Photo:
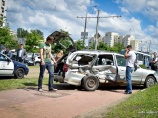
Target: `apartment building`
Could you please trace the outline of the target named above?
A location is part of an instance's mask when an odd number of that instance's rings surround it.
[[[139,49],[139,41],[137,40],[131,40],[130,44],[135,51],[138,51]]]
[[[88,48],[90,48],[96,41],[95,42],[96,38],[96,34],[95,33],[94,37],[91,37],[88,42]],[[98,32],[98,37],[97,35],[98,39],[97,37],[98,43],[101,42],[102,42],[102,37]]]
[[[116,41],[117,42],[118,42],[119,34],[114,32],[109,32],[105,33],[105,35],[102,40],[103,42],[104,43],[112,47]]]
[[[6,6],[7,2],[6,4],[7,0],[0,0],[0,16],[1,20],[0,18],[1,22],[0,20],[0,26],[5,26],[6,22]]]
[[[109,46],[112,46],[110,47],[114,46],[115,41],[117,44],[118,42],[124,45],[124,47],[127,47],[127,45],[131,45],[133,48],[133,49],[137,51],[138,49],[139,51],[139,41],[137,40],[135,40],[135,36],[131,35],[119,36],[119,34],[114,32],[109,32],[105,33],[105,35],[102,39],[101,41]],[[93,37],[89,39],[88,47],[92,46],[93,44],[94,42],[95,44],[95,37]],[[101,36],[100,37],[101,39]]]

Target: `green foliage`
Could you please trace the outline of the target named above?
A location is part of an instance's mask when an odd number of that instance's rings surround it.
[[[0,17],[0,26],[4,25],[3,24],[3,17]]]
[[[35,86],[35,88],[38,84],[38,79],[36,78],[30,78],[32,79],[28,78],[23,78],[25,79],[8,79],[0,80],[0,91],[4,90],[13,89],[22,88],[30,86]],[[43,79],[43,84],[48,84],[48,79],[44,78]]]
[[[75,43],[75,45],[77,49],[77,50],[81,50],[85,49],[85,48],[83,40],[77,40]]]
[[[132,118],[157,118],[158,114],[157,108],[158,108],[157,100],[158,96],[158,84],[147,89],[140,91],[133,95],[127,100],[116,106],[108,110],[110,111],[106,114],[102,114],[102,118],[106,117],[107,118],[126,118],[130,116]]]
[[[17,37],[20,38],[26,38],[28,36],[29,32],[28,31],[21,28],[18,28],[17,31]]]
[[[113,47],[111,47],[106,44],[102,42],[99,42],[98,47],[97,45],[97,50],[103,50],[115,52],[122,52],[120,51],[126,47],[122,46],[124,45],[120,43],[115,43]],[[95,43],[93,43],[93,45],[89,48],[91,49],[95,49]]]
[[[39,52],[39,49],[37,48],[39,45],[41,40],[45,40],[44,39],[42,35],[42,31],[41,33],[39,30],[31,30],[31,31],[28,35],[27,33],[26,40],[27,38],[26,43],[25,49],[29,52],[35,52],[33,53],[38,52]]]
[[[125,49],[124,45],[118,42],[119,43],[115,43],[113,47],[114,48],[116,49],[116,52],[121,52],[122,49]]]
[[[10,29],[7,27],[3,27],[1,28],[0,29],[0,44],[2,44],[6,47],[10,47],[8,48],[13,49],[17,46],[17,41],[12,39],[14,39],[14,35],[13,37],[10,33]]]
[[[146,66],[143,64],[138,66],[141,66],[139,67],[146,69]]]
[[[108,46],[102,42],[99,42],[98,49],[99,50],[109,50],[109,46]]]

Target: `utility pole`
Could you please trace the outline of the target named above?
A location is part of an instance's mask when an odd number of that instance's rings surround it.
[[[149,46],[149,52],[150,54],[150,49],[151,41],[150,39]]]
[[[83,46],[85,45],[85,41],[87,35],[88,37],[88,32],[86,32],[87,20],[87,15],[88,13],[86,9],[84,8],[83,7],[81,4],[80,5],[86,12],[85,22],[84,29],[84,33],[82,34],[81,32],[81,37],[83,34]],[[78,17],[77,15],[77,18],[84,18],[82,17]]]
[[[83,45],[85,45],[86,34],[86,30],[87,18],[87,11],[86,14],[85,22],[84,31],[84,36],[83,41]]]
[[[97,50],[98,42],[98,32],[99,22],[99,18],[109,18],[113,17],[111,18],[117,17],[117,18],[122,16],[114,16],[100,17],[99,14],[100,10],[96,10],[98,11],[97,17],[88,17],[86,14],[86,17],[76,17],[79,18],[85,18],[86,20],[85,21],[87,20],[87,18],[97,18],[96,30],[96,34],[95,41],[96,42],[95,45],[95,50]],[[85,26],[86,26],[86,22],[85,22]]]
[[[98,31],[99,19],[99,11],[101,10],[98,10],[97,21],[96,30],[95,43],[96,41],[95,50],[97,50],[98,42]]]

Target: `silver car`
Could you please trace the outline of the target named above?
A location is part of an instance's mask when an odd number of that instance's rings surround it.
[[[93,91],[97,89],[99,87],[100,83],[105,83],[114,82],[121,85],[126,84],[125,73],[126,68],[124,55],[118,54],[119,53],[114,53],[102,51],[76,51],[72,53],[67,57],[67,58],[63,68],[64,72],[64,76],[56,75],[55,78],[56,82],[59,79],[72,85],[78,86],[82,86],[85,90],[89,91]],[[143,85],[146,87],[149,87],[153,85],[157,82],[158,78],[158,73],[152,70],[143,69],[137,65],[134,72],[132,74],[132,84]]]

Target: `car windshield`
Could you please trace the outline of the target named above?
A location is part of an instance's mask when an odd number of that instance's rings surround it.
[[[6,61],[7,59],[7,57],[2,54],[0,54],[0,61]]]

